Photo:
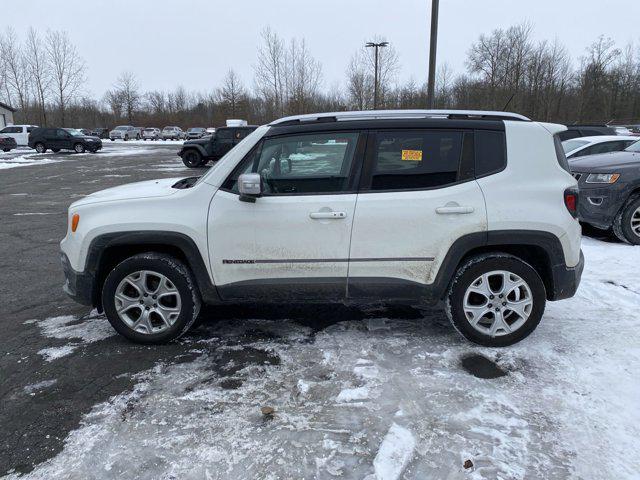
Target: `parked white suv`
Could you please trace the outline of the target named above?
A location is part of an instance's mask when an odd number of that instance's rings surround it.
[[[9,125],[0,130],[0,134],[14,138],[16,142],[17,146],[27,146],[29,134],[33,129],[38,127],[34,125]]]
[[[285,118],[256,129],[201,177],[147,181],[96,192],[69,206],[67,235],[61,243],[67,293],[81,303],[102,309],[115,329],[129,339],[143,343],[165,342],[184,334],[195,321],[202,303],[255,302],[404,302],[432,304],[444,300],[447,313],[458,331],[471,341],[488,346],[507,346],[531,334],[541,319],[547,301],[571,297],[578,287],[584,262],[580,247],[581,229],[576,217],[578,195],[557,135],[566,126],[539,123],[509,112],[433,111],[346,112]]]
[[[117,139],[121,139],[125,141],[132,140],[140,140],[140,132],[139,128],[132,126],[126,125],[124,126],[118,126],[109,132],[109,137],[111,141],[115,141]]]

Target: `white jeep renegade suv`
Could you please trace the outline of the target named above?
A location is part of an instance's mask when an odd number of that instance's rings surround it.
[[[540,123],[506,112],[433,111],[383,111],[331,113],[284,118],[255,130],[200,178],[170,179],[142,182],[100,191],[70,205],[68,233],[61,243],[67,293],[79,302],[102,309],[115,329],[129,339],[144,343],[164,342],[183,335],[195,321],[202,303],[241,302],[404,302],[432,304],[444,300],[446,311],[456,329],[469,340],[487,346],[508,346],[528,336],[540,321],[547,301],[571,297],[578,287],[584,263],[580,248],[581,232],[577,218],[577,183],[570,173],[557,135],[565,126]]]

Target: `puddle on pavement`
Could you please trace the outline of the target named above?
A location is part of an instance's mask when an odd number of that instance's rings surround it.
[[[471,354],[462,358],[461,363],[462,367],[469,373],[477,378],[486,379],[493,379],[506,376],[508,372],[504,370],[493,361],[479,354]]]

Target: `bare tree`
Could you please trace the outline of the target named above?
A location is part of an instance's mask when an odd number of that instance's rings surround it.
[[[7,95],[10,102],[17,98],[17,105],[24,111],[28,110],[29,98],[29,88],[26,64],[24,55],[15,31],[12,27],[8,27],[4,35],[0,36],[0,49],[2,55],[5,72],[5,78]]]
[[[285,54],[284,73],[285,92],[286,100],[286,110],[288,114],[300,114],[308,111],[315,96],[317,95],[322,76],[322,67],[319,61],[312,57],[306,46],[305,40],[298,41],[293,38]]]
[[[85,64],[84,60],[79,56],[75,47],[71,42],[66,32],[62,31],[48,31],[46,38],[47,50],[52,73],[52,81],[55,99],[60,115],[60,122],[63,127],[66,121],[65,114],[66,107],[75,94],[77,94],[85,80],[84,74]]]
[[[258,47],[258,61],[254,68],[256,86],[259,93],[263,99],[272,105],[274,115],[279,116],[284,114],[283,102],[284,92],[284,73],[283,71],[286,53],[284,43],[277,34],[268,27],[262,31],[261,36],[263,44]]]
[[[236,117],[237,111],[240,104],[246,95],[245,90],[240,79],[234,70],[230,69],[227,73],[223,81],[223,85],[217,91],[217,97],[226,107],[227,112],[233,117]]]
[[[47,121],[46,102],[49,94],[52,81],[51,74],[50,62],[40,36],[34,28],[30,28],[27,35],[24,54],[27,70],[33,90],[36,94],[37,102],[40,112],[41,124],[47,126]]]
[[[128,123],[132,125],[134,113],[140,102],[141,97],[138,88],[138,83],[133,73],[129,72],[123,72],[118,78],[114,87],[118,95],[122,102],[122,106],[127,118]]]

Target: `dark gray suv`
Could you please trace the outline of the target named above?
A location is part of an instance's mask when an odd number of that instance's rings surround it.
[[[640,246],[640,140],[622,151],[577,158],[569,161],[570,168],[579,185],[579,219],[583,222],[602,229],[611,229],[620,240]]]

